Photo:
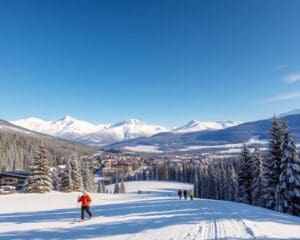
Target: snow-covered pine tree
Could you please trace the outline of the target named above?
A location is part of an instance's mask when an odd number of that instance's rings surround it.
[[[65,164],[66,167],[64,172],[63,174],[61,186],[61,190],[65,192],[71,192],[73,189],[73,183],[71,173],[72,175],[72,169],[70,160],[67,160]]]
[[[289,132],[287,123],[283,121],[282,128],[282,135],[281,144],[282,156],[280,168],[281,169],[281,173],[279,177],[279,183],[278,183],[275,196],[276,196],[275,209],[279,211],[291,214],[300,216],[300,160],[296,148],[294,141],[291,136]]]
[[[252,179],[252,192],[251,190],[252,198],[252,204],[258,206],[262,206],[262,165],[263,159],[262,159],[259,147],[257,146],[254,151],[252,158],[252,163],[251,170],[253,178]]]
[[[238,183],[238,178],[235,170],[233,166],[231,166],[230,171],[230,177],[228,189],[228,200],[231,201],[236,201],[237,197]]]
[[[204,166],[200,168],[201,171],[200,172],[199,181],[200,191],[199,193],[201,198],[208,198],[209,194],[208,185],[208,175],[207,166]]]
[[[78,160],[78,156],[75,154],[73,154],[72,153],[70,162],[71,166],[71,175],[73,187],[72,191],[81,191],[83,188],[83,182],[80,169],[79,166]]]
[[[124,194],[125,193],[126,193],[125,185],[123,181],[123,179],[120,186],[120,193]]]
[[[224,168],[224,167],[221,163],[221,167],[220,165],[218,172],[219,170],[219,180],[218,178],[219,186],[219,194],[220,200],[227,200],[228,196],[228,190],[227,179],[225,175],[226,175]]]
[[[270,133],[271,137],[269,148],[269,155],[264,158],[263,167],[263,206],[270,209],[274,209],[275,205],[275,194],[277,186],[279,181],[280,172],[280,165],[282,156],[281,145],[281,127],[278,120],[276,116],[274,116],[272,124],[272,128]]]
[[[97,193],[102,193],[102,188],[100,179],[97,184]]]
[[[98,182],[97,193],[105,193],[106,192],[106,188],[104,182],[100,180]]]
[[[87,162],[86,161],[83,165],[82,171],[82,175],[83,185],[84,189],[89,192],[95,192],[95,187],[93,174],[92,173]]]
[[[37,149],[35,152],[32,164],[29,168],[30,169],[31,175],[29,176],[26,188],[26,192],[31,193],[43,193],[51,191],[52,187],[52,180],[49,173],[49,164],[47,158],[46,152],[44,147],[42,144],[38,144]]]
[[[106,193],[106,189],[103,181],[99,180],[98,183],[97,189],[97,193]]]
[[[250,152],[245,143],[243,146],[242,155],[239,168],[238,175],[238,200],[243,203],[251,204],[252,203],[251,194],[252,189],[251,188],[252,179],[251,164],[252,161]]]
[[[196,198],[200,198],[200,186],[199,181],[197,168],[195,168],[194,183],[194,195]]]
[[[155,171],[155,179],[156,181],[160,180],[159,171],[158,167],[156,164]]]
[[[180,179],[180,168],[179,164],[176,164],[175,171],[175,181],[179,181]]]
[[[117,181],[114,186],[114,190],[113,193],[115,194],[119,194],[120,192],[120,187]]]
[[[216,173],[214,164],[209,164],[207,168],[207,179],[206,177],[207,182],[204,185],[204,186],[207,190],[207,198],[214,199],[218,199],[217,186],[216,180],[217,178],[217,173]]]
[[[58,175],[56,170],[54,169],[51,173],[50,175],[52,180],[52,185],[54,190],[59,191],[60,189],[61,184],[61,180]]]
[[[184,182],[184,175],[183,166],[181,166],[179,171],[180,181],[180,182]]]

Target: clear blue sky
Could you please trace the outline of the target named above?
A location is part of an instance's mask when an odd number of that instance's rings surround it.
[[[58,0],[45,1],[1,0],[0,8],[0,118],[11,120],[33,116],[45,119],[55,119],[67,115],[97,123],[114,122],[135,117],[146,122],[168,125],[179,125],[191,119],[206,120],[254,120],[270,116],[276,112],[284,112],[300,107],[300,0],[269,0],[229,1],[209,0],[205,1],[149,0],[138,0],[62,1]]]

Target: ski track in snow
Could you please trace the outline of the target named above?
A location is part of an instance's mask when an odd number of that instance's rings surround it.
[[[126,187],[130,193],[122,195],[100,194],[92,194],[93,202],[92,211],[95,217],[88,221],[80,222],[74,222],[74,218],[78,221],[79,211],[74,201],[79,193],[60,193],[54,192],[47,194],[17,194],[0,196],[0,203],[2,207],[0,213],[0,240],[9,240],[16,239],[25,240],[50,239],[56,240],[79,239],[120,240],[227,240],[234,239],[238,240],[255,239],[286,240],[300,240],[300,218],[260,208],[242,204],[223,201],[197,199],[193,201],[177,200],[177,189],[190,189],[191,185],[179,183],[161,182],[152,182],[134,182],[126,183]],[[151,194],[135,194],[138,189]],[[172,196],[168,197],[170,192]]]

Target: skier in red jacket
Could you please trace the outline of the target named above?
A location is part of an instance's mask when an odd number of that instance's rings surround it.
[[[82,193],[83,193],[83,195],[79,197],[78,198],[78,202],[81,202],[81,219],[83,222],[84,218],[84,212],[87,212],[89,216],[89,220],[92,216],[92,214],[90,210],[90,205],[92,201],[91,197],[88,195],[87,191],[84,190]]]

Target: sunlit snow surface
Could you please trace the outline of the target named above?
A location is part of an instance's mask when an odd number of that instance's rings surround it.
[[[21,239],[54,239],[58,240],[75,239],[116,239],[121,240],[126,239],[130,240],[179,239],[185,240],[202,239],[214,240],[245,239],[300,239],[300,218],[264,209],[242,204],[229,202],[199,199],[192,201],[177,200],[177,189],[190,189],[192,185],[166,182],[140,182],[126,183],[128,194],[117,195],[109,194],[92,194],[93,202],[92,210],[95,218],[86,222],[73,224],[74,218],[78,220],[79,215],[76,200],[79,193],[60,193],[54,192],[47,194],[17,194],[0,196],[1,211],[0,216],[0,240]],[[137,194],[139,190],[144,194]]]

